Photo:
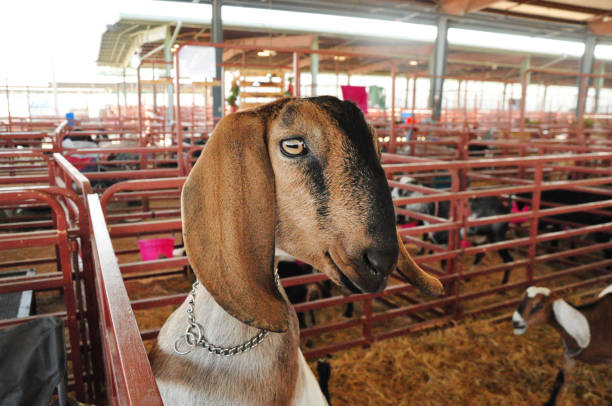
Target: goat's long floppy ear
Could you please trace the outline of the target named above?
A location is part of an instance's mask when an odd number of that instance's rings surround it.
[[[267,148],[266,124],[262,116],[251,112],[233,114],[220,121],[185,183],[181,198],[182,210],[183,236],[187,255],[197,277],[221,307],[235,318],[251,326],[275,332],[287,331],[289,320],[289,307],[277,289],[274,277],[275,192],[274,177]]]
[[[419,266],[410,255],[407,250],[399,233],[397,233],[400,250],[397,267],[399,273],[403,275],[412,284],[424,293],[434,296],[438,296],[444,294],[444,288],[440,281],[434,276],[427,273],[422,269]]]

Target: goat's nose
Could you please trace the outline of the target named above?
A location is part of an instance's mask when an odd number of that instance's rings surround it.
[[[391,250],[370,249],[366,249],[363,256],[364,260],[371,270],[373,272],[376,274],[389,275],[394,269],[396,265],[397,259],[397,253]]]
[[[517,321],[513,321],[512,324],[513,324],[513,328],[520,328],[524,327],[523,323]]]

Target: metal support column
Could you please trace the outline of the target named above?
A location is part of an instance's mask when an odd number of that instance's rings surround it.
[[[604,77],[598,77],[594,79],[595,94],[595,98],[592,113],[596,114],[599,108],[599,101],[602,87],[604,83]],[[597,66],[595,70],[595,74],[600,75],[605,75],[605,63],[602,61],[600,61]]]
[[[8,83],[8,79],[5,78],[5,85],[7,104],[7,109],[8,127],[8,131],[12,131],[12,125],[11,120],[12,122],[10,103],[10,96]]]
[[[54,59],[52,58],[51,57],[52,77],[52,86],[53,90],[54,106],[55,115],[58,116],[60,115],[59,111],[58,100],[58,89],[56,80],[56,76]]]
[[[311,54],[310,59],[311,84],[311,96],[314,97],[318,95],[317,85],[318,85],[319,60],[319,54]],[[311,45],[311,49],[318,50],[319,46],[318,37],[315,36],[313,41]]]
[[[31,124],[32,120],[31,105],[30,97],[30,93],[29,86],[26,86],[26,93],[28,108],[28,113],[29,121]]]
[[[433,56],[433,68],[432,72],[433,76],[432,81],[430,99],[430,106],[432,109],[432,118],[435,120],[439,120],[441,113],[444,76],[446,71],[448,44],[447,36],[448,26],[448,17],[442,16],[438,18],[437,31],[437,36]]]
[[[223,36],[222,17],[221,13],[222,9],[222,0],[213,0],[212,3],[211,42],[216,43],[223,43]],[[219,86],[215,86],[212,88],[213,102],[213,120],[223,117],[223,89]],[[223,83],[221,76],[222,76],[222,69],[220,65],[223,61],[222,60],[223,48],[216,48],[215,52],[216,56],[216,79],[221,81]]]
[[[127,98],[127,93],[126,74],[126,70],[127,69],[123,68],[122,75],[123,83],[122,81],[123,96],[124,102],[124,106],[126,109],[127,112],[128,101]]]
[[[520,71],[520,77],[522,78],[524,74],[527,70],[531,68],[531,58],[530,56],[526,56],[521,64]],[[528,73],[526,79],[526,86],[528,87],[530,83],[531,73]]]
[[[171,49],[172,45],[172,38],[170,30],[170,26],[166,26],[166,35],[164,45],[165,76],[169,78],[171,77],[172,59],[172,53]],[[174,106],[173,87],[171,83],[167,85],[167,100],[166,128],[170,130],[173,120],[173,112]]]
[[[592,35],[587,35],[585,42],[585,50],[580,62],[580,73],[587,74],[591,74],[593,70],[594,60],[594,51],[597,40],[597,37]],[[577,104],[575,112],[576,117],[581,117],[581,112],[584,112],[586,96],[590,83],[589,78],[585,78],[579,77],[577,85],[578,87],[578,93]]]
[[[543,113],[546,111],[546,101],[547,97],[548,85],[543,84],[544,87],[543,92],[541,103],[540,111]]]

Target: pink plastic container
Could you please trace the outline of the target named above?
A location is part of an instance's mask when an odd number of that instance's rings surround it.
[[[529,212],[531,209],[529,205],[525,205],[521,210],[518,209],[518,205],[514,200],[512,203],[511,209],[511,213],[525,212]],[[511,223],[516,224],[525,223],[528,219],[526,218],[524,219],[519,219],[511,220]]]
[[[139,247],[141,256],[143,261],[148,261],[153,260],[173,257],[174,238],[155,238],[157,239],[138,240]]]
[[[87,157],[83,158],[71,156],[67,156],[67,160],[74,165],[77,169],[81,170],[85,168],[90,163],[94,162],[94,158],[92,157]]]

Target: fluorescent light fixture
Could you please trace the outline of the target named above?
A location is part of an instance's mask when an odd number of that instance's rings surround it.
[[[412,66],[414,66],[418,65],[418,61],[414,60],[413,60],[408,63]]]
[[[605,60],[612,60],[612,45],[596,45],[595,48],[594,52],[595,56],[596,59]]]
[[[551,39],[521,35],[497,33],[473,30],[454,28],[448,29],[448,38],[449,44],[479,48],[497,49],[522,52],[555,55],[567,55],[575,57],[581,57],[584,52],[584,44],[580,42]]]
[[[257,52],[257,54],[260,57],[265,57],[276,56],[276,51],[272,50],[264,50]]]
[[[401,39],[431,43],[436,39],[437,29],[434,25],[418,24],[368,18],[363,18],[247,7],[222,6],[222,20],[225,27],[322,34]],[[449,44],[484,49],[514,51],[550,55],[568,55],[574,57],[581,57],[585,51],[583,42],[551,39],[524,35],[506,34],[456,28],[449,28],[448,33]],[[185,24],[192,23],[209,25],[212,17],[212,6],[205,4],[136,0],[132,3],[128,3],[121,15],[123,19],[132,19],[164,22],[181,21]],[[594,53],[598,59],[612,60],[612,45],[597,45]]]
[[[230,27],[252,28],[267,30],[273,29],[287,31],[352,35],[368,37],[391,38],[427,42],[434,42],[438,29],[432,25],[416,24],[377,19],[350,17],[333,15],[265,9],[246,7],[223,6],[222,11],[223,26]],[[120,15],[124,19],[133,19],[165,22],[172,21],[181,21],[184,23],[209,24],[212,17],[212,7],[206,4],[184,3],[157,1],[137,1],[126,5]]]
[[[335,56],[332,58],[336,61],[345,61],[346,59],[346,57],[344,56]]]
[[[300,12],[228,6],[224,6],[222,10],[222,17],[224,26],[239,26],[263,29],[277,29],[282,30],[318,33],[339,34],[400,39],[427,42],[434,42],[438,29],[432,25],[415,24],[384,20]]]

